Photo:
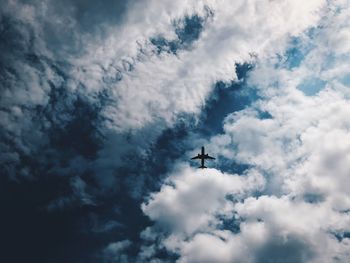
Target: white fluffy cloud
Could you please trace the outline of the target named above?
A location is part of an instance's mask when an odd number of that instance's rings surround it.
[[[209,208],[218,197],[207,194],[214,190],[224,195],[218,209],[201,211],[194,219],[195,203],[182,206],[183,200],[191,200],[192,196],[196,196],[196,182],[188,187],[188,195],[172,175],[169,179],[175,186],[163,186],[159,192],[151,196],[151,202],[144,206],[144,212],[156,222],[171,228],[159,236],[161,245],[179,255],[179,262],[348,262],[350,251],[350,244],[348,236],[350,221],[349,177],[350,163],[350,126],[348,120],[350,112],[348,70],[347,32],[349,17],[349,6],[347,2],[339,1],[331,4],[319,28],[306,32],[299,37],[299,48],[303,55],[294,66],[289,66],[288,57],[261,57],[248,79],[248,84],[257,89],[260,99],[244,110],[230,114],[224,121],[224,133],[213,137],[208,146],[218,154],[226,158],[233,158],[236,162],[248,165],[245,174],[255,173],[264,176],[264,189],[259,188],[259,183],[254,184],[255,188],[246,188],[246,184],[235,183],[238,188],[233,189],[227,188],[227,184],[209,184],[209,189],[201,191]],[[173,221],[186,224],[187,219],[200,223],[186,226],[193,231],[186,230],[185,235]],[[198,176],[196,180],[202,181],[201,175],[183,173],[181,182],[188,182],[187,178]],[[220,223],[227,223],[220,215],[220,210],[234,226],[222,228]],[[241,189],[253,197],[237,195]],[[231,194],[238,199],[224,198]],[[167,219],[163,213],[173,215]],[[207,174],[212,174],[216,170],[209,170]],[[212,220],[200,220],[206,216]],[[178,207],[180,212],[173,212]],[[257,188],[261,191],[257,196]],[[147,233],[153,232],[148,228]],[[240,231],[236,229],[238,223]],[[216,171],[218,178],[220,173]]]
[[[224,215],[232,210],[232,208],[227,200],[228,195],[235,195],[235,198],[243,197],[248,192],[262,188],[264,184],[264,179],[260,174],[252,172],[245,176],[233,175],[222,173],[214,169],[200,170],[187,167],[181,167],[167,179],[168,184],[164,185],[158,193],[152,195],[148,204],[143,204],[143,211],[152,219],[156,219],[159,224],[166,228],[177,229],[177,231],[187,234],[192,234],[197,231],[203,230],[212,225],[217,223],[216,215]]]
[[[91,30],[82,29],[82,18],[77,15],[77,7],[74,3],[64,8],[58,4],[48,0],[24,3],[20,1],[4,1],[1,16],[11,20],[12,30],[20,37],[6,57],[7,62],[16,72],[6,71],[7,84],[0,101],[1,107],[12,110],[1,111],[1,124],[7,137],[16,136],[21,148],[28,148],[27,152],[36,147],[26,130],[36,130],[39,137],[45,137],[46,131],[53,121],[62,126],[72,117],[66,111],[72,110],[76,97],[82,98],[100,109],[98,129],[108,137],[109,132],[125,133],[131,130],[141,130],[156,124],[154,139],[165,127],[171,126],[184,114],[198,115],[217,81],[236,80],[235,63],[251,62],[256,54],[265,57],[283,50],[290,36],[297,36],[306,29],[315,26],[322,14],[325,1],[313,0],[302,4],[303,8],[299,8],[302,1],[164,1],[134,1],[126,5],[125,10],[118,23],[108,23],[113,18],[107,17],[105,23],[91,24]],[[189,45],[178,50],[176,54],[164,52],[157,54],[155,46],[151,43],[150,38],[162,37],[170,41],[177,39],[174,24],[180,27],[184,26],[184,18],[195,15],[203,18],[203,29],[198,39]],[[68,94],[63,107],[50,107],[50,95],[60,87]],[[36,107],[48,108],[53,118],[42,118],[38,128]],[[28,59],[28,54],[34,56]]]
[[[257,53],[263,57],[283,50],[288,37],[298,35],[306,29],[315,25],[322,13],[323,1],[309,1],[300,9],[300,3],[295,1],[273,2],[269,1],[249,2],[244,1],[226,2],[205,1],[200,3],[170,1],[172,3],[165,2],[149,2],[140,15],[140,9],[132,9],[127,17],[125,26],[121,28],[111,29],[109,36],[103,42],[98,42],[99,46],[92,46],[88,57],[80,58],[78,70],[85,69],[85,74],[74,73],[75,77],[83,82],[92,93],[104,86],[103,79],[106,74],[111,76],[120,75],[120,81],[108,85],[110,103],[103,113],[108,120],[112,128],[119,130],[134,128],[140,128],[160,118],[171,125],[181,113],[199,113],[215,82],[235,80],[235,63],[252,62],[251,53]],[[154,54],[149,38],[159,35],[172,39],[176,36],[168,34],[173,31],[172,21],[195,14],[202,16],[208,16],[207,6],[213,14],[206,23],[202,33],[189,49],[179,50],[176,55],[169,53]],[[128,51],[121,54],[117,53],[124,49]]]
[[[311,204],[290,201],[287,197],[262,196],[258,198],[248,198],[242,203],[237,204],[235,210],[245,221],[240,224],[240,233],[235,234],[227,230],[217,230],[210,232],[197,233],[193,238],[179,242],[179,252],[181,256],[178,262],[333,262],[337,257],[340,262],[346,262],[349,255],[349,243],[347,238],[340,242],[326,231],[331,231],[335,224],[340,225],[349,223],[348,215],[334,213],[325,206],[315,206]]]

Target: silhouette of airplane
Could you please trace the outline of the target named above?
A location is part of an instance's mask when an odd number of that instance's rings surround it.
[[[202,168],[203,169],[208,167],[204,166],[204,160],[207,159],[215,159],[215,158],[210,156],[207,154],[205,154],[205,148],[203,147],[201,147],[201,154],[199,154],[196,156],[190,159],[201,159],[201,166],[197,167],[200,168]]]

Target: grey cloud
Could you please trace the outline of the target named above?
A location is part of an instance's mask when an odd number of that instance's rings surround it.
[[[87,186],[85,182],[79,177],[72,177],[69,183],[72,190],[71,194],[66,196],[59,197],[58,199],[54,200],[48,204],[47,208],[49,211],[53,211],[58,209],[61,210],[77,206],[96,206],[96,203],[94,199],[87,191]]]
[[[123,263],[131,262],[129,260],[129,256],[125,253],[124,253],[127,248],[130,247],[131,243],[129,240],[122,240],[124,241],[120,241],[113,243],[109,244],[104,250],[103,257],[103,262],[110,263],[118,262]]]
[[[310,246],[301,239],[295,236],[291,235],[284,237],[273,237],[268,241],[260,248],[256,252],[256,258],[255,262],[258,263],[303,263],[310,262],[313,258],[314,252]]]
[[[50,7],[56,13],[66,13],[67,11],[73,13],[70,15],[75,18],[80,27],[84,30],[89,32],[93,31],[95,27],[103,25],[105,23],[115,25],[117,26],[119,22],[123,19],[123,16],[127,13],[126,10],[134,1],[119,0],[115,1],[111,1],[97,2],[92,0],[84,1],[83,0],[71,1],[66,0],[59,2],[54,1]]]

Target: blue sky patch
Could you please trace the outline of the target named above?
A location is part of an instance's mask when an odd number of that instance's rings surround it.
[[[315,95],[325,87],[326,83],[326,82],[318,78],[308,78],[296,87],[298,89],[303,92],[306,96],[313,96]]]

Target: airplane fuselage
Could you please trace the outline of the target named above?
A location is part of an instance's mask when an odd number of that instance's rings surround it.
[[[205,159],[214,159],[216,158],[210,156],[207,154],[205,154],[205,148],[203,147],[201,147],[201,154],[199,154],[191,159],[200,159],[201,161],[201,166],[198,167],[203,169],[206,168],[208,168],[204,165]]]

